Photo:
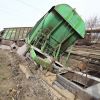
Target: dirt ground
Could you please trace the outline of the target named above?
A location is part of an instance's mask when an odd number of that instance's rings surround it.
[[[25,75],[22,72],[19,67],[19,63],[22,63],[22,61],[15,53],[7,51],[8,50],[1,50],[0,48],[0,100],[66,100],[64,99],[58,98],[53,94],[45,83],[41,80],[40,76],[37,71],[36,73],[35,71],[34,76],[31,80],[30,78],[30,80],[26,79]]]

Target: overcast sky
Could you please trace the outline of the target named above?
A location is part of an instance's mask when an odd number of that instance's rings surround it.
[[[53,6],[57,4],[64,3],[68,4],[74,8],[76,8],[76,10],[83,19],[86,20],[93,16],[97,16],[100,17],[100,0],[0,0],[0,29],[4,28],[5,27],[15,27],[20,26],[18,27],[27,26],[34,26],[34,25],[48,10]]]

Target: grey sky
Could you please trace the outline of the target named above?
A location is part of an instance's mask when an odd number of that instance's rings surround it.
[[[40,18],[53,6],[57,4],[64,3],[68,4],[74,8],[76,8],[76,10],[79,14],[84,20],[88,19],[93,16],[96,16],[96,14],[99,18],[100,14],[100,11],[99,13],[100,7],[100,0],[0,0],[0,29],[4,28],[5,27],[10,27],[14,26],[12,27],[19,26],[34,26],[34,25],[39,19]]]

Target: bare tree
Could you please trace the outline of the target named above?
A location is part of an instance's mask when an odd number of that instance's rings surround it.
[[[86,21],[86,27],[91,29],[92,30],[94,28],[98,28],[99,27],[100,29],[100,21],[98,20],[100,20],[96,15],[95,17],[91,17],[90,19]],[[91,39],[97,43],[98,41],[99,43],[100,38],[100,34],[98,33],[91,33]]]
[[[99,19],[96,15],[95,17],[91,17],[90,19],[86,21],[86,27],[89,28],[95,28],[99,25],[100,25],[98,21],[99,21]]]

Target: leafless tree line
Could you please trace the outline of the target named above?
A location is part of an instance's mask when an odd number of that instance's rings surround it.
[[[100,28],[100,17],[99,19],[96,15],[95,17],[91,17],[90,19],[86,21],[86,28],[88,28],[92,30],[94,28]],[[95,41],[95,43],[100,43],[100,33],[90,33],[91,35],[91,41]]]

